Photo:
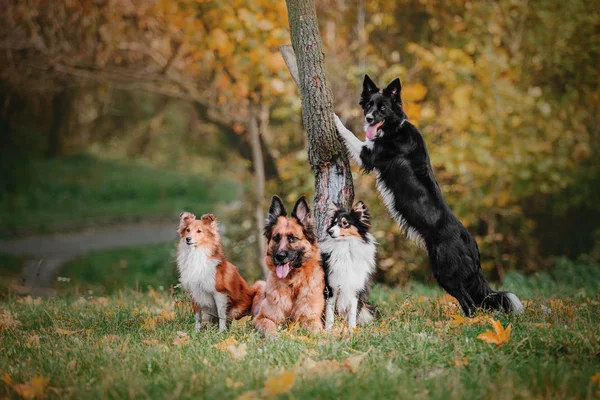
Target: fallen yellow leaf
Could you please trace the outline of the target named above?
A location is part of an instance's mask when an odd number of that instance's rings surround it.
[[[252,317],[248,315],[241,318],[237,320],[233,320],[231,324],[231,329],[234,329],[243,328],[247,326],[250,326]]]
[[[351,372],[355,372],[358,368],[359,364],[367,357],[367,353],[360,353],[362,354],[357,354],[349,357],[342,363],[342,367],[348,368]]]
[[[233,359],[240,359],[244,358],[247,354],[247,347],[246,343],[241,343],[243,344],[235,345],[231,345],[226,347],[225,350],[230,354]]]
[[[294,372],[283,372],[276,376],[272,375],[268,376],[262,391],[264,396],[271,397],[275,397],[281,394],[289,392],[293,386],[295,380],[295,376]]]
[[[175,312],[173,311],[162,310],[160,314],[160,315],[164,320],[169,321],[173,321],[175,318]]]
[[[173,342],[174,345],[180,346],[184,346],[188,344],[189,344],[189,336],[185,336],[183,337],[176,337]]]
[[[226,351],[226,347],[233,345],[237,345],[240,343],[233,337],[231,336],[226,339],[214,345],[213,344],[213,348],[218,350],[225,351]]]
[[[467,358],[457,358],[459,359],[452,360],[451,363],[453,365],[457,367],[457,368],[461,368],[467,365],[468,365],[469,362]]]
[[[144,321],[142,325],[143,328],[147,330],[151,330],[155,329],[155,320],[151,317],[147,317]]]
[[[28,348],[36,348],[40,346],[40,339],[38,335],[37,334],[33,334],[28,336],[26,346]]]
[[[142,340],[142,342],[144,345],[155,346],[159,345],[159,341],[156,339],[149,339],[145,340]]]
[[[600,386],[600,372],[599,372],[591,376],[590,381],[594,383],[599,386]]]
[[[58,334],[65,335],[71,335],[77,333],[77,331],[74,331],[60,328],[56,328],[55,330]]]
[[[506,329],[501,325],[500,321],[496,320],[492,320],[492,325],[494,329],[494,332],[490,331],[487,331],[477,336],[477,338],[487,343],[494,344],[498,346],[502,345],[510,340],[511,328],[511,324],[508,325]]]
[[[1,379],[6,385],[11,386],[12,386],[12,382],[13,382],[11,377],[9,373],[5,371],[2,371],[2,379]]]
[[[553,326],[553,324],[549,323],[529,323],[529,325],[540,328],[547,328]]]
[[[15,391],[20,396],[25,399],[40,399],[44,397],[46,388],[49,382],[49,378],[36,375],[29,382],[12,386]]]
[[[237,389],[241,387],[243,384],[243,383],[239,381],[235,381],[229,378],[226,378],[225,383],[226,381],[226,386],[229,388]]]

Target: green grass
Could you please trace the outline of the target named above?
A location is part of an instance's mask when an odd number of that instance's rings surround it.
[[[44,233],[84,227],[94,223],[107,223],[133,221],[142,219],[171,218],[185,208],[206,211],[217,201],[228,201],[234,198],[239,190],[232,181],[222,177],[204,177],[196,175],[188,175],[173,170],[159,169],[137,163],[126,163],[103,160],[87,155],[80,155],[56,160],[36,160],[28,164],[28,179],[19,185],[11,195],[0,196],[0,237],[10,237],[15,234]]]
[[[0,253],[0,294],[9,288],[13,280],[21,273],[23,266],[23,260],[16,256],[10,254]]]
[[[69,282],[61,282],[57,283],[59,289],[68,292],[79,290],[86,292],[91,290],[96,294],[112,293],[125,287],[143,289],[150,287],[157,288],[162,287],[167,288],[177,283],[178,279],[175,263],[175,243],[162,244],[97,252],[69,261],[61,270],[60,275],[69,278]]]
[[[12,383],[0,382],[0,396],[15,397],[20,384],[30,382],[35,375],[50,378],[45,393],[51,398],[111,398],[134,397],[167,398],[237,398],[242,395],[268,395],[262,390],[268,378],[284,371],[291,372],[295,379],[290,391],[279,397],[292,399],[315,398],[485,399],[542,398],[565,399],[599,397],[600,389],[590,378],[600,371],[600,304],[597,289],[600,285],[600,270],[597,265],[565,263],[561,270],[564,275],[585,273],[586,285],[595,285],[596,291],[589,294],[580,288],[575,275],[563,282],[546,280],[546,295],[524,295],[540,278],[513,280],[504,286],[526,300],[526,315],[518,317],[487,314],[512,328],[511,339],[502,346],[484,343],[476,337],[491,328],[489,321],[452,328],[450,314],[460,314],[456,308],[441,298],[439,289],[415,283],[406,288],[392,289],[376,286],[371,297],[383,311],[383,322],[360,328],[350,340],[337,320],[334,332],[326,335],[315,335],[293,327],[275,339],[262,339],[248,322],[237,324],[224,334],[211,327],[197,334],[193,332],[193,319],[186,294],[178,290],[150,290],[142,293],[124,289],[105,297],[60,297],[41,300],[9,297],[0,304],[0,368],[12,378]],[[367,353],[366,357],[354,372],[344,369],[335,371],[331,364],[318,370],[298,365],[300,359],[342,361],[358,353]],[[247,355],[238,361],[212,346],[231,336],[247,347]],[[190,336],[182,346],[175,343],[182,333]],[[158,317],[162,311],[174,312],[172,320]],[[467,359],[468,365],[457,367],[453,361]]]

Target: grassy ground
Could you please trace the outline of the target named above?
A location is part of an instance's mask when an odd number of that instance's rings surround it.
[[[154,168],[137,163],[123,163],[103,160],[87,155],[81,155],[57,160],[37,160],[29,163],[27,177],[14,190],[10,196],[0,196],[0,237],[8,238],[18,234],[44,233],[85,227],[91,224],[134,221],[142,219],[171,218],[187,207],[202,212],[207,211],[217,201],[228,201],[236,197],[236,185],[226,179],[207,178],[196,175],[187,175],[180,172]]]
[[[23,260],[18,257],[8,254],[0,253],[0,294],[6,291],[10,286],[12,281],[18,276],[21,271],[23,267]]]
[[[114,292],[109,297],[77,296],[45,299],[7,298],[0,305],[0,369],[5,372],[0,383],[0,396],[15,397],[37,391],[51,398],[111,398],[134,397],[165,398],[233,398],[274,397],[278,394],[283,398],[431,398],[480,399],[544,398],[563,399],[599,397],[600,363],[600,297],[600,269],[592,263],[566,264],[552,273],[562,274],[559,281],[551,273],[527,279],[515,275],[506,280],[506,287],[526,299],[527,313],[520,317],[508,317],[501,314],[483,314],[472,325],[450,316],[461,312],[438,289],[417,284],[401,289],[375,288],[372,298],[383,311],[383,321],[359,329],[350,340],[338,320],[333,334],[315,335],[293,326],[281,332],[281,337],[267,340],[260,338],[247,321],[237,323],[224,334],[211,327],[198,334],[193,332],[193,321],[186,295],[176,290],[151,290],[141,293],[126,289]],[[510,340],[500,346],[479,340],[478,335],[491,329],[490,319],[499,320],[504,328],[511,324]],[[213,347],[229,337],[237,340],[225,352]],[[586,281],[577,281],[582,273]]]

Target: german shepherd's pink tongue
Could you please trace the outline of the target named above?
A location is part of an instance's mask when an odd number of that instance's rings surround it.
[[[276,274],[278,277],[278,278],[282,279],[286,278],[289,273],[290,269],[289,263],[287,263],[285,264],[276,266]]]
[[[384,122],[385,121],[382,121],[377,124],[373,125],[369,125],[366,130],[366,135],[368,139],[373,140],[376,136],[378,128],[382,126]]]

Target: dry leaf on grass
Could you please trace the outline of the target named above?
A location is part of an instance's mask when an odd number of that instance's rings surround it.
[[[361,362],[367,357],[367,353],[359,353],[361,354],[356,354],[347,358],[342,364],[342,367],[344,367],[348,369],[352,372],[356,372],[357,369]]]
[[[272,375],[268,376],[263,388],[262,391],[263,396],[268,397],[275,397],[281,394],[289,392],[292,388],[294,384],[295,378],[295,372],[285,372],[285,371],[278,375]]]
[[[225,383],[226,381],[226,386],[229,388],[237,389],[244,385],[243,384],[243,383],[239,381],[235,381],[229,378],[226,378]]]
[[[45,392],[49,382],[49,378],[36,375],[30,381],[26,383],[13,385],[12,387],[18,395],[25,399],[40,399],[45,396]]]
[[[178,336],[173,340],[173,344],[179,346],[184,346],[189,344],[189,340],[190,340],[189,336],[184,336],[182,337]]]
[[[597,372],[597,373],[590,377],[590,381],[594,383],[599,386],[600,386],[600,372]]]
[[[449,322],[451,328],[456,328],[464,324],[465,325],[474,325],[480,323],[487,322],[489,319],[489,317],[474,317],[470,318],[461,316],[462,315],[450,314],[452,315],[448,315],[453,319]]]
[[[156,323],[155,325],[155,320],[151,317],[147,317],[142,324],[142,327],[147,330],[151,330],[155,329]]]
[[[5,311],[0,314],[0,332],[6,329],[12,329],[21,326],[21,322],[12,316],[12,315],[9,311]]]
[[[553,324],[549,323],[536,323],[530,322],[532,323],[528,323],[528,325],[540,328],[547,328],[553,326]]]
[[[237,320],[233,320],[231,323],[231,329],[242,329],[248,326],[249,327],[251,323],[252,317],[248,315],[241,318]]]
[[[162,310],[160,314],[160,317],[166,321],[173,321],[175,318],[175,312],[173,311]]]
[[[61,335],[66,335],[66,336],[75,334],[80,332],[82,331],[75,331],[59,328],[55,328],[56,333],[57,333]]]
[[[26,347],[29,348],[38,348],[40,345],[40,339],[38,335],[34,333],[28,336],[27,339]]]
[[[160,344],[159,340],[155,339],[145,339],[147,340],[142,340],[143,345],[156,346]]]
[[[22,304],[34,305],[38,305],[40,304],[42,300],[41,297],[38,297],[34,298],[30,295],[29,295],[22,298],[18,298],[17,301],[18,302]]]
[[[217,344],[213,345],[215,349],[229,353],[233,359],[240,359],[244,358],[247,354],[247,345],[244,343],[240,344],[235,338],[230,337]]]
[[[453,361],[449,362],[457,368],[461,368],[469,364],[469,362],[467,358],[457,358],[459,359],[451,360]]]
[[[511,323],[505,328],[501,325],[500,321],[496,320],[492,320],[492,325],[494,329],[494,332],[490,331],[487,331],[477,336],[477,338],[487,343],[494,344],[498,346],[502,345],[510,340],[511,328]]]

